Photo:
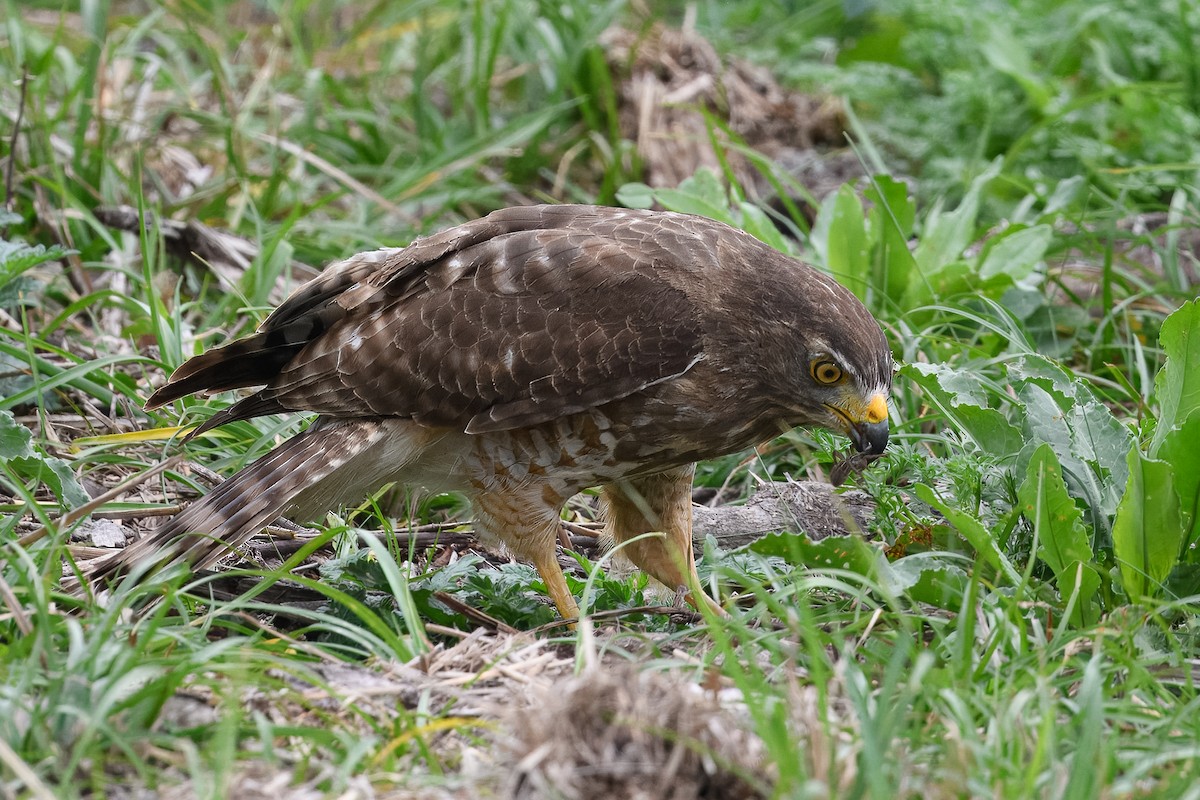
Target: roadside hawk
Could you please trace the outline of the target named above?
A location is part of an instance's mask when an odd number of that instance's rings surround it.
[[[319,415],[308,428],[248,466],[148,536],[89,569],[92,578],[107,578],[145,561],[208,567],[281,515],[304,521],[393,481],[434,491],[459,491],[471,501],[477,529],[536,567],[563,618],[579,614],[555,555],[561,511],[568,498],[588,487],[601,486],[607,533],[617,545],[654,531],[623,549],[633,563],[669,588],[690,588],[692,603],[711,602],[700,590],[692,558],[690,493],[695,462],[746,449],[796,425],[821,425],[847,433],[857,450],[877,455],[886,447],[892,356],[879,325],[854,295],[822,273],[723,223],[684,214],[574,205],[512,207],[398,248],[361,253],[328,268],[272,312],[256,333],[189,359],[146,402],[151,409],[193,393],[258,388],[202,424],[196,434],[228,422],[281,412],[308,411]]]

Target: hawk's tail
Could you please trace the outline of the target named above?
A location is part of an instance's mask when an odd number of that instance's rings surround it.
[[[307,511],[319,512],[340,502],[349,491],[367,491],[374,486],[361,486],[363,480],[379,479],[379,466],[371,451],[380,447],[388,432],[383,424],[369,420],[334,422],[320,419],[308,429],[257,460],[136,543],[83,567],[86,579],[95,582],[110,580],[134,568],[152,565],[159,568],[185,563],[196,569],[205,569],[236,549],[289,508],[300,506]]]

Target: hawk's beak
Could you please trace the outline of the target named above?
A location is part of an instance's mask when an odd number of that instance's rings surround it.
[[[864,405],[857,403],[848,403],[848,407],[828,406],[842,421],[846,432],[856,450],[869,455],[881,455],[887,444],[889,435],[888,412],[886,397],[883,393],[877,393]]]
[[[879,455],[883,453],[889,439],[889,426],[886,419],[877,423],[860,423],[850,429],[849,433],[853,446],[860,452],[872,455]]]

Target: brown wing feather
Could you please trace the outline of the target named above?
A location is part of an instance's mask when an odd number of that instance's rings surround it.
[[[265,384],[265,389],[228,410],[205,426],[281,410],[308,410],[343,416],[396,416],[478,432],[534,424],[620,398],[687,371],[701,356],[701,314],[680,284],[716,270],[713,242],[723,230],[700,218],[577,206],[510,208],[395,251],[361,254],[304,286],[269,317],[257,335],[193,359],[150,399],[157,405],[196,390]]]
[[[379,269],[380,251],[360,254],[334,266],[299,289],[270,315],[255,334],[195,356],[180,366],[170,377],[167,383],[148,398],[145,406],[152,409],[199,391],[213,392],[266,384],[300,351],[310,342],[325,333],[333,323],[345,315],[346,309],[336,302],[340,296]]]

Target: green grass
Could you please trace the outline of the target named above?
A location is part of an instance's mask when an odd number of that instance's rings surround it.
[[[237,797],[254,774],[333,797],[370,785],[381,796],[505,796],[504,714],[479,712],[481,692],[524,703],[516,673],[550,684],[583,664],[628,662],[698,682],[735,709],[767,754],[754,783],[770,797],[1199,797],[1198,464],[1189,445],[1200,433],[1196,246],[1200,78],[1194,4],[1102,3],[695,3],[694,24],[725,53],[754,59],[788,83],[843,96],[854,147],[875,177],[825,199],[812,225],[774,225],[740,188],[704,172],[669,190],[644,188],[635,144],[622,139],[617,103],[624,65],[607,65],[600,33],[615,20],[649,33],[653,19],[682,22],[679,4],[650,4],[651,19],[619,2],[113,2],[72,7],[7,0],[0,37],[0,167],[12,166],[11,214],[0,210],[0,796],[88,797],[190,784],[198,797]],[[150,413],[140,409],[151,383],[195,353],[261,321],[293,260],[315,265],[368,248],[393,245],[498,207],[533,200],[701,207],[831,271],[860,295],[887,328],[898,362],[890,454],[853,481],[876,499],[875,543],[782,536],[730,553],[710,546],[700,573],[731,601],[732,618],[684,623],[637,611],[570,632],[555,626],[532,569],[465,556],[446,566],[388,532],[410,521],[470,525],[459,500],[385,491],[323,521],[316,538],[259,568],[220,576],[160,575],[79,601],[61,592],[60,570],[79,520],[59,525],[62,514],[180,451],[168,437],[139,441],[111,434],[183,424],[211,414],[230,398],[197,399]],[[183,449],[185,459],[96,510],[130,525],[209,488],[208,469],[226,476],[297,429],[296,418],[235,423]],[[176,259],[155,229],[126,234],[101,224],[94,209],[122,205],[235,233],[257,246],[244,276],[223,285],[203,263]],[[762,454],[700,465],[698,483],[746,496],[760,479],[829,471],[843,442],[823,432],[793,431]],[[571,587],[599,613],[653,604],[641,579],[606,576],[583,557]],[[557,666],[526,675],[526,640],[465,634],[476,626],[439,592],[543,639]],[[396,679],[377,695],[360,690],[366,675]],[[307,557],[325,544],[337,555],[316,570]],[[437,681],[452,672],[466,694],[451,697]]]

